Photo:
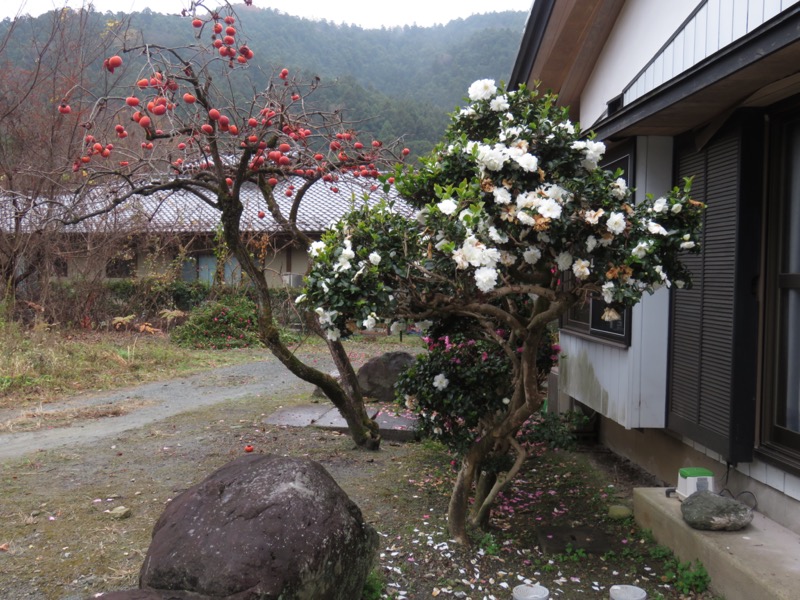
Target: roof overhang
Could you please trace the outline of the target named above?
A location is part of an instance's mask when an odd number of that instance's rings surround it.
[[[515,89],[524,82],[529,87],[539,81],[542,89],[551,90],[559,95],[558,104],[579,110],[580,96],[624,4],[624,0],[535,0],[528,19],[518,55],[511,74],[510,87]]]
[[[675,135],[707,125],[741,107],[763,106],[800,92],[800,4],[786,10],[754,31],[720,50],[691,68],[594,124],[592,128],[601,139],[623,138],[638,135]]]

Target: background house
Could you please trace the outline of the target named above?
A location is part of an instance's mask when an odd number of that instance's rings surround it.
[[[60,224],[60,220],[71,213],[85,211],[94,200],[102,205],[103,190],[95,190],[94,197],[85,199],[84,205],[67,209],[67,201],[41,203],[27,207],[16,235],[21,236],[43,235],[50,239],[47,260],[51,266],[40,265],[40,269],[58,277],[96,277],[113,278],[154,275],[177,266],[182,280],[212,283],[216,277],[228,283],[238,283],[243,275],[234,258],[224,256],[217,239],[220,212],[200,198],[184,190],[160,192],[150,196],[134,197],[110,212],[67,226]],[[246,183],[241,192],[244,209],[241,224],[242,234],[252,241],[254,250],[265,254],[268,279],[271,285],[300,285],[308,264],[306,250],[295,245],[268,208],[262,195],[255,185]],[[373,205],[382,200],[393,200],[399,209],[408,208],[398,198],[393,187],[386,194],[377,180],[345,175],[333,184],[319,180],[305,192],[296,217],[299,229],[312,238],[318,238],[328,226],[356,205],[366,202]],[[274,197],[284,218],[288,217],[297,191],[305,181],[298,178],[286,178],[275,186]],[[0,221],[3,235],[10,236],[14,229],[12,203],[4,202],[0,204]],[[29,252],[22,260],[28,263],[45,257]],[[226,264],[218,270],[218,262],[224,259]]]
[[[560,365],[559,393],[600,413],[602,442],[672,485],[681,466],[704,466],[713,469],[719,484],[738,494],[746,489],[756,496],[759,510],[788,529],[800,534],[800,243],[800,4],[786,0],[535,0],[510,82],[512,87],[541,81],[541,88],[555,90],[584,130],[594,130],[607,145],[606,164],[623,167],[640,200],[646,191],[657,195],[693,176],[693,197],[707,203],[702,253],[687,260],[695,276],[693,290],[663,290],[646,299],[612,330],[597,319],[591,301],[563,319],[560,342],[566,357]]]

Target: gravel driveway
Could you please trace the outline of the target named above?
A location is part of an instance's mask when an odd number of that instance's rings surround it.
[[[266,355],[263,360],[211,370],[188,377],[152,383],[105,393],[84,394],[47,405],[42,411],[59,411],[92,407],[126,406],[134,408],[121,416],[75,420],[71,426],[20,432],[0,432],[0,460],[20,457],[30,453],[69,445],[93,443],[105,437],[141,427],[179,413],[245,396],[313,392],[313,386],[296,377],[271,355]],[[334,368],[329,358],[315,355],[315,366],[327,372]],[[20,411],[0,411],[0,423],[13,419]]]

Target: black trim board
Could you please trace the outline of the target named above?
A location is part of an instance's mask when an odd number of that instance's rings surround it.
[[[535,0],[525,27],[518,54],[511,72],[508,90],[517,90],[521,84],[526,84],[532,70],[548,25],[556,0]]]

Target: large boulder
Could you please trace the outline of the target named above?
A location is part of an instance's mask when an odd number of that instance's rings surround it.
[[[376,531],[364,521],[360,510],[319,463],[310,460],[267,455],[246,455],[217,470],[202,482],[183,492],[170,503],[154,527],[153,538],[140,573],[140,588],[144,590],[189,592],[175,598],[193,598],[192,594],[230,600],[351,599],[361,597],[364,582],[374,561],[378,540]]]
[[[746,505],[732,498],[720,495],[707,490],[694,492],[681,503],[681,510],[684,520],[693,528],[703,530],[718,530],[735,531],[746,527],[753,519],[752,510]]]
[[[393,351],[368,360],[357,372],[358,382],[364,396],[383,402],[392,402],[395,397],[395,384],[400,373],[408,368],[415,360],[411,354],[401,351]]]

